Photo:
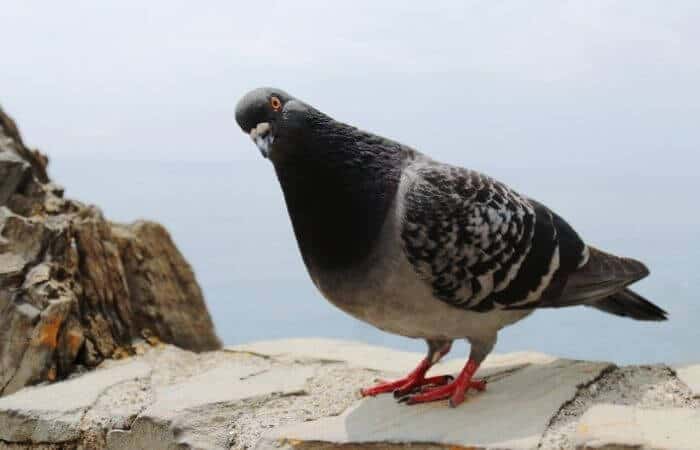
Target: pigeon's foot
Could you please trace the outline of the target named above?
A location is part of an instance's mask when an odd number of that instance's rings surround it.
[[[479,366],[473,361],[469,360],[460,374],[455,380],[443,386],[435,387],[426,386],[422,388],[420,393],[415,394],[403,397],[400,401],[405,402],[410,405],[414,404],[431,402],[445,399],[449,399],[449,405],[454,408],[464,402],[466,391],[471,388],[481,391],[485,390],[487,384],[485,380],[475,380],[471,378]]]
[[[408,376],[394,381],[381,381],[378,385],[362,389],[361,392],[362,396],[374,396],[379,394],[393,392],[394,396],[398,398],[417,391],[428,388],[442,386],[447,384],[454,379],[451,375],[443,375],[425,378],[421,377],[411,376],[414,374],[409,374]]]
[[[401,397],[414,392],[420,391],[421,388],[444,386],[452,381],[453,377],[449,375],[444,375],[425,378],[425,375],[430,368],[441,359],[444,355],[448,353],[451,347],[451,341],[443,341],[428,341],[429,349],[428,356],[422,360],[418,366],[406,376],[400,379],[393,381],[383,381],[379,384],[372,387],[361,389],[360,394],[363,396],[375,396],[379,394],[393,392],[396,397]]]
[[[409,394],[417,392],[446,385],[452,381],[454,377],[450,375],[441,375],[437,376],[425,378],[414,383],[404,385],[392,391],[395,398],[400,398]]]
[[[449,375],[443,375],[425,378],[425,374],[431,366],[430,361],[425,358],[418,367],[405,377],[394,381],[382,381],[377,385],[368,388],[364,388],[360,391],[362,396],[375,396],[384,393],[393,392],[396,397],[400,397],[419,390],[423,388],[442,386],[447,384],[454,379]]]
[[[454,381],[446,385],[438,387],[429,387],[421,389],[420,393],[403,397],[400,401],[410,405],[414,404],[432,402],[449,398],[449,406],[456,407],[464,401],[466,391],[471,388],[481,391],[486,390],[486,381],[482,380],[470,380],[465,384]]]

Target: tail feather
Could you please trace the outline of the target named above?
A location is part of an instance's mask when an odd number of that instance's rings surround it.
[[[606,253],[589,246],[590,255],[587,263],[569,276],[561,293],[556,299],[546,306],[552,306],[557,307],[584,304],[592,305],[623,291],[627,286],[647,276],[650,272],[645,265],[639,261],[629,258],[620,257]]]
[[[618,292],[588,305],[587,305],[612,314],[638,320],[651,321],[662,321],[667,320],[667,312],[629,289],[624,289]]]

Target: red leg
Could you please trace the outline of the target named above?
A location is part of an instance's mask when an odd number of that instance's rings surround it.
[[[409,404],[424,403],[449,398],[449,403],[451,407],[456,407],[464,401],[466,391],[470,388],[473,388],[482,391],[486,388],[486,382],[482,380],[471,380],[479,365],[474,360],[470,359],[458,376],[454,381],[444,386],[424,389],[423,392],[407,397],[405,401]]]
[[[426,378],[425,375],[430,368],[448,352],[452,343],[448,343],[435,351],[431,351],[427,357],[423,359],[417,367],[405,377],[394,381],[383,382],[375,386],[361,389],[361,396],[374,396],[384,393],[393,392],[398,396],[405,395],[423,386],[436,386],[443,385],[451,381],[452,377],[448,375],[442,376],[438,376]]]

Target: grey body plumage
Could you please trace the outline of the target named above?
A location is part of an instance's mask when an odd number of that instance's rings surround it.
[[[280,90],[265,88],[250,92],[239,103],[235,116],[243,131],[249,133],[274,166],[285,197],[301,254],[315,284],[330,302],[355,317],[389,332],[427,340],[433,347],[463,337],[472,343],[472,358],[479,363],[493,347],[499,329],[521,319],[538,308],[582,305],[641,320],[665,320],[665,312],[626,288],[649,273],[644,265],[634,260],[613,256],[586,245],[564,220],[543,205],[478,172],[440,163],[406,146],[341,123]]]

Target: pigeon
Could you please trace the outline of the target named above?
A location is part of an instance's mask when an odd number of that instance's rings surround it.
[[[329,302],[352,316],[389,333],[427,341],[427,356],[405,377],[361,390],[364,397],[393,392],[401,402],[416,404],[447,399],[450,406],[462,404],[469,389],[484,390],[487,383],[473,376],[496,342],[498,331],[524,318],[537,309],[585,305],[614,315],[649,321],[667,320],[666,312],[627,287],[650,274],[643,262],[616,256],[586,244],[564,219],[541,203],[478,171],[441,163],[408,146],[337,121],[317,109],[277,88],[258,88],[244,95],[236,105],[235,120],[242,130],[250,136],[263,156],[271,161],[282,190],[302,259],[315,286]],[[449,352],[453,340],[466,339],[470,344],[469,360],[457,376],[426,376],[428,370]]]

